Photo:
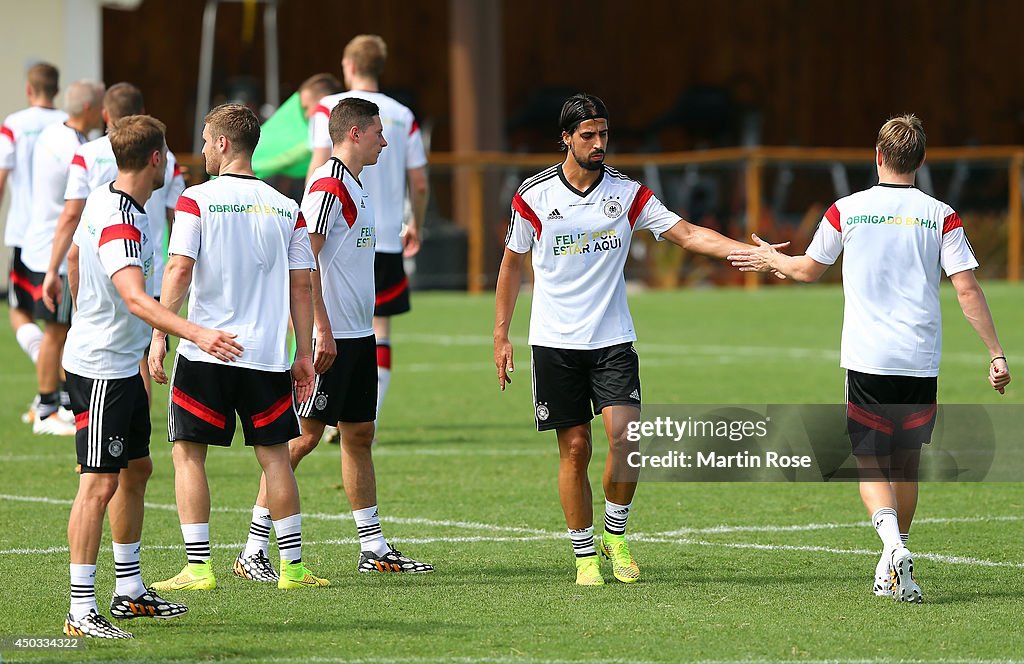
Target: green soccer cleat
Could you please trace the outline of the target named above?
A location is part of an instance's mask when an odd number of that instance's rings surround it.
[[[637,563],[631,554],[624,535],[612,535],[605,532],[601,538],[599,550],[603,556],[612,562],[614,577],[622,583],[634,583],[640,579],[640,571]]]
[[[282,559],[280,567],[280,573],[277,586],[280,589],[310,588],[317,587],[326,587],[331,585],[329,580],[317,577],[310,573],[303,562],[291,563]]]
[[[576,585],[585,586],[598,586],[606,584],[600,572],[600,567],[597,555],[577,558],[576,559],[576,567],[577,571],[576,580]]]
[[[203,563],[188,563],[179,574],[170,579],[152,584],[151,589],[158,591],[201,590],[211,590],[216,588],[216,581],[213,571],[211,561]]]

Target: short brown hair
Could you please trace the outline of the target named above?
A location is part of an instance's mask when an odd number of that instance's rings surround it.
[[[317,92],[321,98],[328,95],[336,93],[341,89],[341,82],[332,73],[318,73],[306,79],[299,87],[300,91],[311,89]]]
[[[244,105],[235,103],[226,103],[216,107],[207,114],[204,121],[210,126],[210,132],[213,138],[221,135],[226,136],[235,150],[247,154],[252,154],[258,144],[260,136],[260,123],[254,112]]]
[[[57,94],[59,86],[59,72],[56,67],[48,63],[40,62],[29,68],[27,72],[27,82],[34,92],[38,94],[41,93],[51,100],[55,98]]]
[[[882,156],[884,164],[896,174],[910,174],[917,170],[923,162],[926,149],[926,137],[921,120],[915,115],[911,113],[890,118],[881,128],[878,134],[876,145]]]
[[[377,104],[360,98],[351,97],[343,99],[337,103],[330,113],[328,129],[333,144],[337,144],[342,142],[350,129],[354,126],[363,131],[372,124],[374,116],[379,116],[379,108]]]
[[[144,102],[141,90],[131,83],[125,82],[119,82],[108,88],[103,99],[103,107],[107,112],[112,124],[124,117],[141,114],[144,109]]]
[[[163,122],[150,116],[134,114],[124,117],[110,129],[109,138],[116,162],[119,170],[131,172],[142,171],[148,164],[152,152],[164,150],[166,126]]]
[[[354,37],[346,46],[343,53],[343,58],[351,60],[360,75],[379,78],[383,71],[387,56],[387,46],[383,39],[377,35],[364,34]]]

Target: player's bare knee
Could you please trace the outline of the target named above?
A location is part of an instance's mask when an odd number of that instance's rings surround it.
[[[88,473],[83,475],[79,496],[82,499],[91,503],[97,503],[105,506],[108,504],[116,492],[119,485],[119,475],[116,473]]]
[[[366,422],[364,423],[342,423],[340,428],[341,432],[341,443],[350,449],[354,447],[368,450],[372,447],[375,431],[374,422]]]
[[[289,452],[294,466],[303,458],[314,450],[318,446],[321,435],[313,432],[305,433],[296,438],[289,442]]]
[[[121,471],[121,482],[126,484],[129,483],[134,486],[140,486],[144,488],[152,474],[153,470],[153,466],[151,457],[147,456],[145,457],[131,460],[126,468]]]
[[[562,459],[577,468],[586,468],[589,464],[592,454],[592,448],[590,440],[584,435],[572,437],[562,442],[563,453]]]

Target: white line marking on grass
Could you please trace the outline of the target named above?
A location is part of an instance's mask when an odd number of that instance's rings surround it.
[[[653,534],[651,536],[667,537],[698,534],[719,534],[739,532],[758,532],[777,533],[840,529],[866,527],[867,521],[848,523],[822,523],[783,525],[740,525],[736,526],[724,525],[700,528],[685,528]],[[992,521],[996,522],[1005,521],[1024,521],[1024,516],[1009,515],[999,516],[947,517],[919,518],[914,520],[915,525],[926,523],[938,524],[947,523],[970,523]]]

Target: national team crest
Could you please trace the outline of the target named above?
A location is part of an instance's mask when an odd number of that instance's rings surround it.
[[[606,201],[603,207],[604,214],[611,219],[616,219],[623,213],[623,208],[620,202],[611,198],[610,200]]]
[[[327,396],[323,393],[319,393],[316,397],[314,401],[314,407],[318,410],[323,411],[327,406]]]
[[[548,407],[544,404],[538,404],[536,407],[536,414],[538,419],[542,421],[546,421],[550,415]]]
[[[123,452],[123,440],[119,437],[114,436],[109,439],[108,447],[108,451],[111,456],[116,458],[120,457]]]

